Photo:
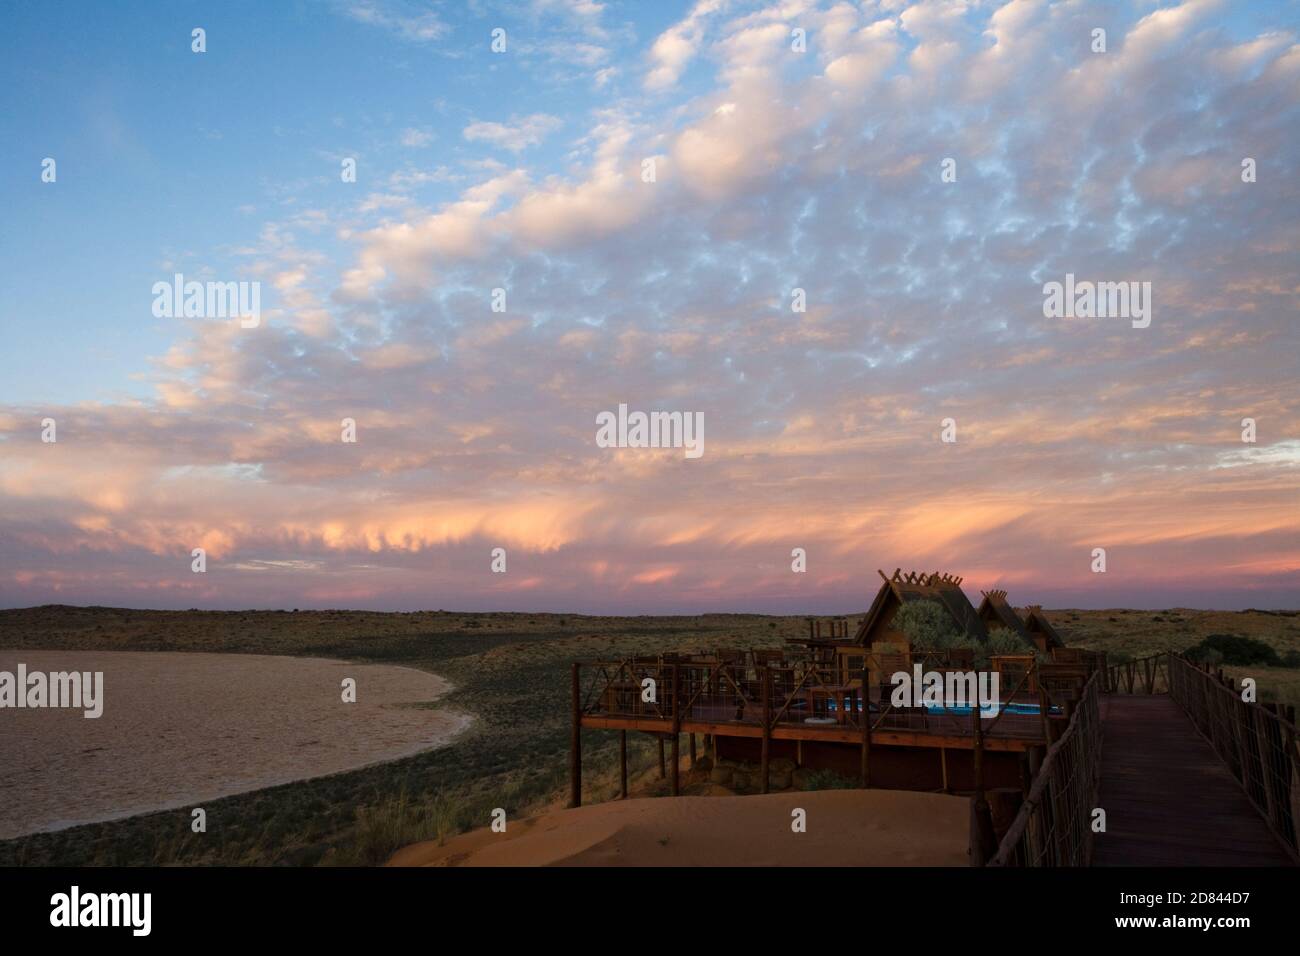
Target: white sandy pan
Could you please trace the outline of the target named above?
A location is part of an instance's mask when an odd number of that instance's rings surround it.
[[[80,709],[0,708],[0,839],[173,807],[196,806],[219,797],[391,760],[446,744],[470,723],[469,716],[449,709],[420,706],[445,695],[451,685],[434,674],[404,667],[296,657],[195,653],[78,651],[0,651],[0,672],[16,673],[20,661],[30,672],[103,671],[103,716],[87,720]],[[348,676],[357,681],[356,703],[343,703],[341,682]]]

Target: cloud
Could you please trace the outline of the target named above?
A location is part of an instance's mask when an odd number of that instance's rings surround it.
[[[424,5],[396,0],[336,0],[335,6],[344,16],[355,21],[384,29],[405,41],[415,43],[428,43],[441,39],[450,31],[448,25]]]
[[[434,137],[433,133],[429,131],[412,128],[407,128],[402,131],[400,138],[401,145],[411,148],[421,148],[427,146],[433,141]]]
[[[1109,54],[1088,52],[1089,8],[1017,1],[992,9],[931,4],[700,6],[650,46],[653,97],[595,90],[595,108],[470,124],[452,166],[387,173],[384,189],[266,224],[238,253],[265,282],[269,320],[257,331],[200,320],[176,323],[177,342],[154,364],[149,402],[0,409],[0,599],[13,604],[63,599],[194,602],[187,552],[202,540],[218,555],[205,600],[241,607],[261,601],[309,606],[363,588],[378,607],[862,610],[875,566],[957,570],[972,589],[1013,581],[1016,599],[1088,605],[1206,603],[1293,605],[1300,590],[1300,519],[1294,505],[1299,388],[1294,373],[1300,46],[1274,23],[1224,30],[1202,4],[1116,7]],[[1042,315],[1042,284],[1065,276],[1152,281],[1156,310],[1149,330],[1118,320],[1049,320]],[[595,416],[619,405],[704,414],[708,451],[692,462],[673,449],[598,449]],[[560,128],[578,131],[554,166],[502,162]],[[505,546],[522,585],[512,598],[485,570],[491,547]],[[685,93],[676,85],[708,36],[715,74]],[[785,27],[795,19],[810,32],[807,54],[791,53]],[[1091,548],[1108,548],[1111,573],[1090,574]],[[39,442],[39,421],[58,418],[58,444]],[[794,546],[809,550],[809,574],[789,572]],[[1259,182],[1240,181],[1244,155],[1259,159]],[[1258,445],[1241,443],[1241,418],[1257,419]],[[357,421],[357,444],[339,441],[343,417]],[[957,443],[939,440],[942,419],[956,420]],[[807,311],[791,310],[794,289],[805,290]],[[940,179],[949,156],[958,178]]]
[[[663,90],[674,86],[689,63],[697,54],[703,42],[708,18],[722,10],[726,4],[726,0],[698,0],[685,18],[663,32],[653,43],[649,52],[650,67],[644,81],[646,88],[652,90]]]
[[[474,121],[464,128],[463,135],[466,140],[472,142],[485,142],[499,148],[518,153],[531,146],[536,145],[563,125],[559,117],[538,113],[505,124],[487,121]]]

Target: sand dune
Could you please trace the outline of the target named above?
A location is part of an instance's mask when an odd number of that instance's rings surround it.
[[[429,841],[402,849],[389,861],[392,866],[959,866],[968,865],[969,800],[948,795],[882,790],[833,790],[749,796],[650,798],[615,801],[583,808],[558,810],[509,823],[504,834],[484,828],[448,840],[443,847]],[[791,832],[792,809],[806,810],[807,832]]]

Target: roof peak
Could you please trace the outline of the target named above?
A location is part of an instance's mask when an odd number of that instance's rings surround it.
[[[887,583],[930,587],[945,586],[959,587],[963,580],[961,576],[947,573],[932,572],[928,574],[924,572],[911,571],[904,573],[900,568],[896,568],[892,576],[886,576],[882,570],[878,569],[878,573]]]

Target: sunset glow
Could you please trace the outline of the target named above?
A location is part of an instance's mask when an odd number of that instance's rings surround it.
[[[519,4],[512,18],[447,7],[421,28],[377,2],[256,6],[260,33],[219,7],[205,14],[208,53],[189,52],[190,10],[111,27],[112,41],[90,49],[52,40],[109,10],[14,13],[3,59],[3,158],[4,355],[0,357],[0,605],[95,604],[174,608],[327,607],[653,613],[712,611],[853,612],[868,606],[882,567],[957,572],[968,593],[1003,586],[1013,602],[1060,607],[1294,607],[1300,604],[1300,43],[1293,5],[1207,3],[869,3]],[[260,281],[260,323],[153,315],[151,286],[181,273],[198,280]],[[1043,285],[1066,277],[1151,283],[1152,320],[1045,316]],[[706,444],[697,458],[676,447],[600,447],[597,416],[620,408],[701,414]],[[512,38],[509,56],[486,52],[498,21]],[[1108,52],[1089,54],[1090,29],[1107,26]],[[808,32],[807,53],[790,52],[794,20]],[[58,159],[57,183],[39,179],[44,156]],[[1107,573],[1092,572],[1093,548],[1107,549]],[[791,572],[793,548],[807,551],[807,573]],[[496,547],[508,552],[507,573],[489,570]],[[206,549],[206,573],[191,572],[192,549]],[[356,183],[339,179],[344,159],[356,158]],[[356,443],[339,440],[343,419],[355,421]],[[57,442],[41,441],[44,419],[57,422]],[[77,86],[60,69],[75,57]]]

